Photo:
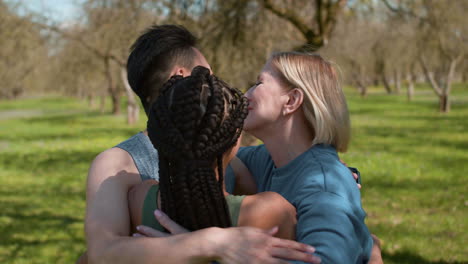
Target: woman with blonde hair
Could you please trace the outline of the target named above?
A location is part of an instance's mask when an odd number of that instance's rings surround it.
[[[264,145],[241,148],[237,155],[251,171],[257,184],[259,192],[270,191],[279,193],[295,206],[298,220],[296,230],[296,240],[316,247],[316,254],[326,263],[365,263],[369,261],[373,245],[372,237],[364,222],[366,215],[361,205],[360,192],[348,168],[341,163],[337,153],[346,151],[350,140],[350,122],[346,101],[339,80],[337,71],[333,65],[318,55],[292,52],[274,53],[263,68],[256,84],[245,94],[249,101],[249,113],[244,124],[244,130],[263,141]]]

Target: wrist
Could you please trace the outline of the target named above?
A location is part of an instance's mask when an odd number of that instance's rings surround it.
[[[372,234],[371,235],[373,240],[374,246],[376,246],[380,251],[381,249],[381,243],[380,239],[376,236]]]
[[[207,257],[211,260],[220,260],[222,259],[225,247],[223,246],[223,242],[226,235],[225,229],[216,227],[212,227],[201,230],[204,234],[200,236],[201,238],[200,249],[203,254],[203,256]]]
[[[188,235],[184,242],[184,248],[189,249],[193,252],[190,253],[190,263],[207,263],[214,260],[220,260],[223,250],[220,242],[223,236],[222,234],[223,228],[211,227],[212,228],[207,228],[186,234]]]

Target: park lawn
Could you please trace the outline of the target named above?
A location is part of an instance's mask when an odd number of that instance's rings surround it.
[[[347,163],[360,168],[363,183],[362,194],[363,204],[368,214],[367,222],[370,230],[383,240],[384,263],[468,263],[468,252],[466,248],[468,224],[468,199],[465,195],[468,185],[468,85],[456,85],[453,91],[452,112],[448,114],[437,113],[437,99],[427,87],[419,87],[413,102],[408,103],[404,95],[385,95],[380,92],[382,88],[371,89],[368,98],[361,98],[351,89],[346,90],[352,118],[353,138],[348,152],[341,156]],[[137,126],[126,126],[124,115],[118,116],[103,114],[89,108],[85,102],[71,98],[53,97],[41,97],[14,101],[0,101],[0,263],[73,263],[85,249],[83,230],[86,174],[90,163],[99,152],[115,145],[144,128],[145,122],[143,114]]]

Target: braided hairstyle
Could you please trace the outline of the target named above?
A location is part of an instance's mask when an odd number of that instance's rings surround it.
[[[241,132],[244,120],[247,115],[247,100],[239,90],[230,87],[224,82],[211,74],[206,67],[196,66],[189,77],[174,76],[165,83],[157,100],[151,107],[147,127],[150,140],[158,151],[159,157],[159,168],[161,199],[162,210],[168,214],[171,218],[189,230],[196,230],[212,226],[225,227],[231,226],[230,215],[223,192],[223,166],[222,162],[223,154],[236,144]],[[217,181],[214,169],[217,166],[219,176]]]

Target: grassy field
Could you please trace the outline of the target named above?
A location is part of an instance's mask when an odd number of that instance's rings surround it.
[[[382,239],[384,263],[468,263],[468,199],[466,195],[468,184],[468,85],[458,85],[453,89],[452,112],[448,114],[437,113],[437,99],[428,88],[420,88],[413,102],[408,103],[404,95],[383,95],[380,89],[372,90],[367,98],[361,98],[351,89],[347,90],[353,125],[353,139],[349,152],[341,156],[350,165],[359,167],[363,177],[362,193],[364,206],[368,214],[367,222],[370,229]],[[88,166],[97,154],[134,134],[144,127],[144,118],[136,125],[132,127],[125,124],[125,117],[99,113],[76,99],[47,97],[14,101],[0,101],[0,263],[73,263],[85,247],[83,233],[83,222],[85,203],[85,183]]]

